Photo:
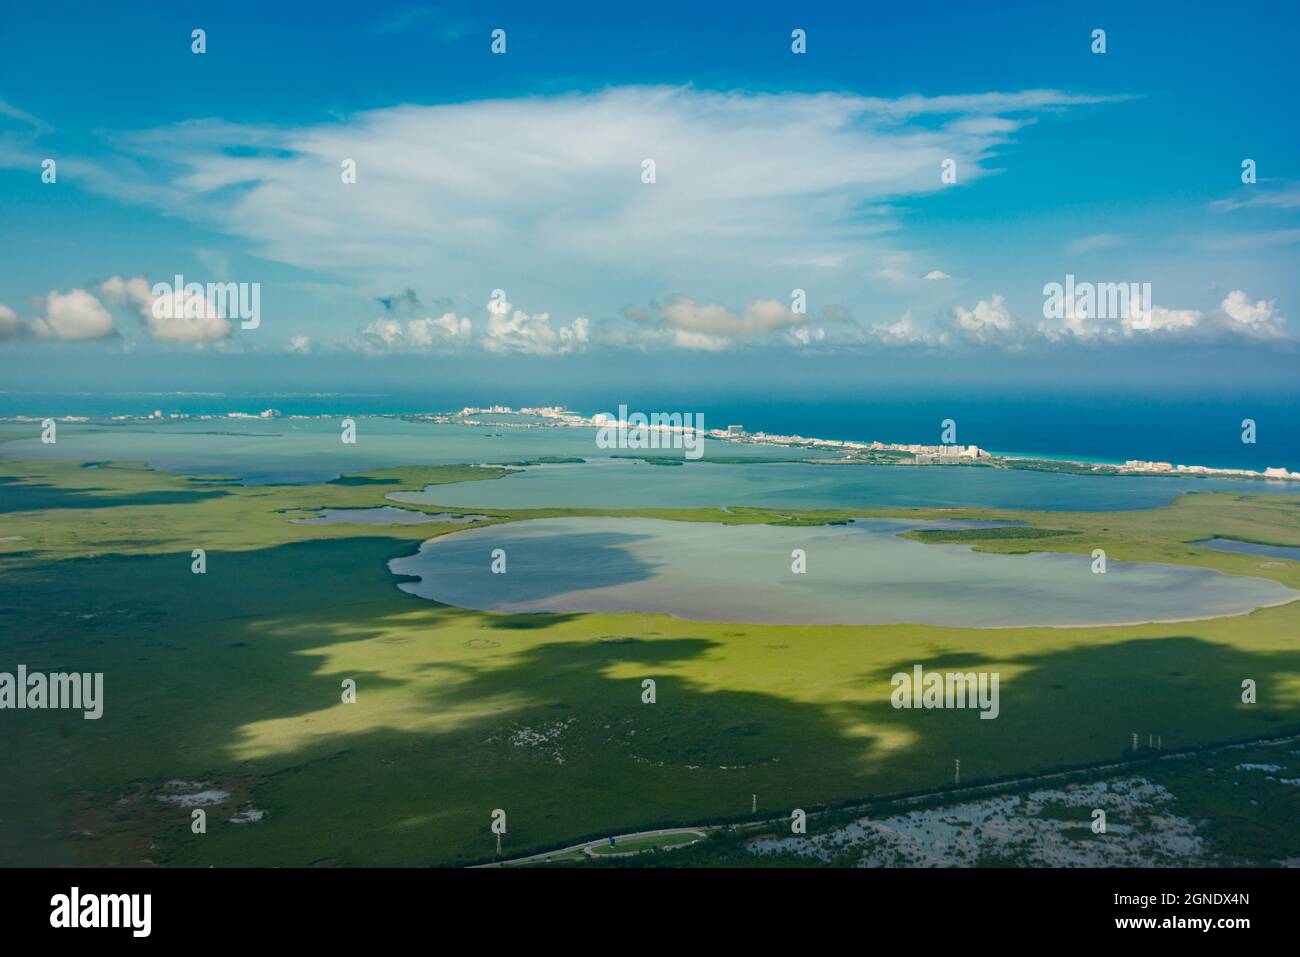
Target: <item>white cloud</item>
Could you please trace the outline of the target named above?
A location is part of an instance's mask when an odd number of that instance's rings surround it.
[[[489,318],[487,331],[482,340],[482,347],[490,352],[541,355],[549,355],[583,351],[589,342],[589,320],[580,316],[568,325],[557,328],[552,325],[549,313],[530,314],[522,310],[516,310],[509,302],[498,300],[489,304]]]
[[[183,289],[172,289],[161,296],[155,296],[148,281],[140,276],[125,279],[114,275],[99,286],[100,291],[111,304],[133,306],[143,321],[149,337],[158,341],[173,342],[204,343],[228,338],[233,326],[221,313],[220,309],[204,295],[196,295]]]
[[[472,340],[473,325],[470,319],[448,312],[439,317],[428,317],[403,321],[389,317],[379,317],[362,330],[358,346],[368,351],[456,351],[468,347]]]
[[[301,354],[310,354],[311,350],[311,341],[309,337],[305,335],[298,334],[291,337],[288,346],[288,351]]]
[[[773,335],[779,333],[779,340],[793,345],[809,345],[826,339],[826,330],[809,326],[810,318],[802,313],[796,313],[784,302],[774,299],[753,300],[739,314],[727,307],[716,303],[700,303],[690,297],[678,295],[667,302],[654,306],[654,315],[629,306],[623,314],[635,324],[632,330],[611,330],[601,338],[606,342],[632,343],[641,346],[667,346],[696,351],[721,351],[743,344],[759,344],[770,341]],[[832,311],[823,311],[823,318],[829,322],[837,319]]]
[[[48,124],[41,120],[3,100],[0,100],[0,116],[15,120],[30,127],[38,134],[49,130]]]
[[[1207,313],[1197,308],[1170,308],[1153,303],[1149,316],[1131,315],[1122,319],[1070,317],[1040,324],[1039,331],[1047,341],[1075,340],[1098,342],[1139,341],[1146,337],[1204,343],[1234,337],[1261,339],[1283,339],[1285,319],[1278,313],[1275,301],[1261,299],[1254,301],[1243,290],[1232,290],[1217,308]]]
[[[384,288],[430,283],[437,290],[497,288],[504,277],[571,315],[661,296],[666,282],[723,301],[742,301],[756,270],[814,271],[843,282],[846,299],[879,262],[894,270],[891,202],[943,189],[936,171],[944,158],[958,161],[963,187],[987,175],[987,161],[1038,113],[1122,98],[1082,96],[1049,90],[890,99],[839,94],[713,92],[683,87],[617,87],[599,92],[377,109],[327,123],[283,129],[199,120],[118,138],[122,153],[78,177],[99,190],[152,204],[243,237],[267,258]],[[657,183],[640,182],[641,161],[650,157],[657,163]],[[340,183],[340,162],[356,160],[357,183]],[[582,269],[582,300],[569,299],[575,269]]]
[[[554,325],[548,313],[530,314],[503,300],[493,300],[487,306],[488,320],[477,336],[475,323],[469,318],[448,311],[436,317],[401,320],[390,315],[377,318],[364,328],[351,346],[370,352],[463,352],[476,348],[500,354],[552,355],[583,351],[591,340],[590,321],[582,316],[565,325]]]
[[[782,334],[788,343],[799,346],[806,347],[824,342],[827,337],[825,328],[802,326],[787,331]]]
[[[472,331],[472,322],[468,318],[458,317],[453,313],[448,312],[437,318],[426,317],[422,319],[409,321],[407,325],[407,334],[413,343],[421,347],[431,347],[441,342],[462,341],[468,339]]]
[[[1009,93],[992,92],[988,93],[947,95],[929,97],[913,94],[894,99],[862,98],[863,107],[882,114],[900,118],[934,114],[974,114],[981,115],[1059,110],[1069,106],[1123,101],[1134,98],[1128,95],[1106,96],[1074,95],[1052,90],[1031,90]]]
[[[1139,334],[1145,329],[1155,334],[1164,333],[1174,334],[1188,332],[1197,329],[1203,321],[1205,315],[1198,309],[1170,309],[1153,303],[1150,318],[1144,323],[1139,317],[1131,316],[1120,321],[1125,335]]]
[[[23,337],[23,324],[14,310],[4,304],[0,304],[0,341],[12,340]]]
[[[1080,237],[1067,244],[1066,251],[1071,254],[1083,254],[1121,246],[1128,242],[1128,237],[1118,234],[1103,233]]]
[[[952,277],[944,271],[936,269],[926,273],[923,277],[924,280],[934,281],[951,279]]]
[[[913,319],[912,313],[908,311],[895,323],[884,325],[874,325],[870,331],[870,335],[881,344],[890,346],[929,345],[935,341],[933,336],[919,328]]]
[[[107,337],[114,333],[113,321],[110,313],[94,295],[82,289],[73,289],[65,294],[52,290],[46,297],[43,319],[37,321],[43,323],[46,330],[43,334],[53,338],[66,339],[94,339]]]
[[[111,315],[100,300],[84,289],[76,288],[64,293],[52,289],[45,297],[34,300],[35,315],[29,318],[22,318],[11,308],[0,304],[0,340],[88,340],[103,339],[116,334]]]
[[[1253,232],[1217,232],[1202,236],[1199,241],[1202,248],[1218,253],[1228,252],[1238,253],[1272,249],[1291,245],[1300,242],[1300,229],[1266,229]]]
[[[953,309],[953,321],[943,338],[943,342],[958,340],[975,345],[1010,345],[1021,339],[1021,329],[1008,308],[1001,294],[994,294],[990,300],[980,300],[972,310],[959,305]]]
[[[1251,336],[1274,337],[1280,335],[1282,326],[1285,320],[1277,311],[1275,301],[1261,299],[1252,303],[1247,293],[1242,290],[1232,290],[1220,304],[1220,308],[1228,320],[1228,328]]]
[[[1248,208],[1270,208],[1290,210],[1300,208],[1300,186],[1290,185],[1277,189],[1268,189],[1258,185],[1246,186],[1242,192],[1243,198],[1233,198],[1214,201],[1209,204],[1209,208],[1226,211]]]
[[[371,322],[362,332],[362,339],[368,343],[380,345],[385,349],[391,349],[404,347],[408,341],[405,336],[402,323],[397,320],[381,317]]]
[[[1100,343],[1116,343],[1148,336],[1187,336],[1194,333],[1203,335],[1204,313],[1195,309],[1172,309],[1152,303],[1149,315],[1142,315],[1136,308],[1127,316],[1094,316],[1078,313],[1040,322],[1037,331],[1043,339],[1050,342],[1073,341]]]

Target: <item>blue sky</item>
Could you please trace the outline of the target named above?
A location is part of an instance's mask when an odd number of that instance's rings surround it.
[[[900,388],[948,382],[970,389],[1294,389],[1300,310],[1300,134],[1295,125],[1297,15],[1293,5],[1106,4],[892,5],[648,5],[617,10],[581,3],[542,13],[535,4],[313,4],[311,15],[253,4],[54,4],[9,10],[0,44],[0,195],[6,251],[0,266],[0,389],[243,388],[363,389],[437,381],[532,383],[538,401],[563,381],[708,383],[712,390]],[[1073,273],[1080,281],[1152,283],[1152,329],[1132,329],[1116,319],[1057,324],[1043,318],[1043,286]],[[191,281],[260,283],[261,325],[253,331],[212,317],[151,322],[152,284],[180,274]],[[791,53],[791,29],[807,30],[807,54]],[[506,54],[491,54],[492,29],[506,30]],[[1258,183],[1240,182],[1244,158],[1256,160]],[[206,30],[207,53],[191,53],[192,29]],[[41,182],[42,159],[57,161],[57,183]],[[1106,30],[1106,53],[1090,52],[1093,29]],[[342,160],[356,160],[357,182],[341,182]],[[955,160],[956,183],[940,181],[942,160]],[[792,290],[806,291],[806,313],[792,308]],[[655,183],[641,182],[646,158],[655,159]]]

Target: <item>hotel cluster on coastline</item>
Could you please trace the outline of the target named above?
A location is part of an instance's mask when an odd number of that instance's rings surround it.
[[[1261,472],[1243,469],[1230,469],[1193,465],[1174,465],[1168,462],[1136,460],[1128,460],[1116,470],[1122,473],[1133,474],[1188,474],[1221,477],[1265,478],[1288,480],[1300,480],[1300,472],[1289,471],[1283,467],[1267,467]]]
[[[741,424],[730,424],[722,429],[702,429],[702,419],[693,424],[681,412],[663,422],[656,421],[636,426],[636,430],[693,435],[724,441],[843,452],[845,457],[818,459],[822,462],[874,462],[878,464],[919,465],[1003,465],[1019,463],[1017,467],[1041,467],[1055,470],[1060,466],[1082,467],[1095,474],[1175,475],[1284,481],[1300,481],[1300,473],[1283,467],[1269,467],[1259,471],[1133,459],[1117,464],[994,454],[975,445],[931,445],[826,439],[762,432],[748,432]],[[578,427],[597,428],[608,427],[616,422],[608,413],[587,417],[561,406],[515,408],[502,405],[486,407],[466,407],[457,412],[416,413],[409,418],[437,423],[513,428]],[[274,419],[283,416],[279,410],[267,409],[258,414],[231,412],[224,414],[168,413],[157,410],[150,415],[112,415],[110,421],[156,421],[168,419]],[[334,419],[332,412],[315,415],[292,414],[284,417],[292,419]],[[55,416],[57,421],[79,423],[93,421],[88,416]],[[3,421],[21,422],[41,420],[31,416],[10,416]],[[482,422],[477,416],[507,416],[507,421]],[[511,416],[527,419],[523,421],[508,421]]]
[[[845,452],[847,458],[833,461],[853,461],[852,456],[894,452],[897,465],[950,465],[991,464],[1013,461],[1025,463],[1046,461],[1029,456],[995,455],[975,445],[931,445],[826,439],[764,432],[748,432],[741,424],[729,424],[723,429],[711,429],[704,431],[708,438],[726,441]],[[1272,467],[1259,471],[1191,465],[1175,465],[1168,462],[1129,460],[1122,465],[1051,459],[1053,465],[1084,466],[1096,474],[1195,475],[1210,477],[1300,481],[1300,473],[1280,467]],[[465,408],[457,415],[438,417],[468,423],[467,417],[482,414],[532,415],[543,420],[545,425],[589,427],[605,425],[607,416],[586,417],[559,406],[516,409],[503,406],[488,408]],[[690,426],[648,426],[651,430],[690,431]]]
[[[747,433],[741,425],[729,425],[726,430],[711,430],[709,435],[714,437],[765,444],[773,444],[823,449],[835,449],[853,453],[890,452],[911,454],[912,458],[904,460],[905,464],[962,464],[990,458],[990,453],[974,445],[932,445],[853,441],[810,438],[797,435],[785,435],[762,432]]]
[[[476,417],[486,415],[529,416],[545,420],[545,425],[578,427],[594,425],[594,421],[571,411],[562,406],[534,407],[524,407],[517,409],[507,406],[496,405],[489,407],[466,407],[457,413],[434,415],[434,420],[442,424],[457,423],[471,425],[479,425],[484,424]],[[531,423],[508,423],[494,422],[493,425],[516,425],[527,428]]]

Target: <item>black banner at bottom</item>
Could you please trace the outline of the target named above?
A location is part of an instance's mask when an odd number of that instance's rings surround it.
[[[479,940],[527,939],[561,930],[594,940],[646,932],[749,939],[816,923],[833,932],[839,924],[877,940],[926,932],[939,924],[953,931],[1048,934],[1061,939],[1170,933],[1180,939],[1195,935],[1227,944],[1242,932],[1280,932],[1293,924],[1300,874],[1298,870],[945,870],[659,869],[560,871],[537,869],[489,870],[48,870],[0,870],[0,922],[8,941],[76,935],[79,941],[238,944],[249,940],[336,944],[352,940],[374,942],[374,935],[460,928]]]

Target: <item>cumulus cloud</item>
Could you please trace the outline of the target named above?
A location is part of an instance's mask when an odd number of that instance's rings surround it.
[[[553,327],[548,313],[531,314],[514,308],[510,303],[502,300],[490,304],[488,327],[482,342],[483,348],[490,352],[541,355],[562,354],[584,350],[590,340],[590,324],[587,318],[579,317],[566,326]]]
[[[1252,303],[1247,293],[1242,290],[1232,290],[1219,306],[1229,322],[1229,328],[1247,335],[1267,337],[1278,335],[1285,320],[1277,311],[1275,301],[1261,299]]]
[[[14,310],[4,304],[0,304],[0,341],[22,338],[23,324]]]
[[[826,339],[825,329],[811,327],[809,316],[794,311],[787,303],[774,299],[753,300],[739,313],[726,306],[715,303],[701,303],[688,296],[677,295],[665,303],[654,305],[653,313],[627,306],[622,313],[639,327],[631,334],[615,332],[611,334],[624,344],[632,342],[643,347],[659,345],[699,351],[722,351],[741,344],[766,342],[776,333],[779,341],[797,345],[809,345]],[[823,310],[822,321],[840,321],[833,311]]]
[[[1253,301],[1244,290],[1232,290],[1216,308],[1208,312],[1194,308],[1171,308],[1153,303],[1147,316],[1135,311],[1124,317],[1098,317],[1078,315],[1041,323],[1038,331],[1049,341],[1073,340],[1095,342],[1139,341],[1145,338],[1176,339],[1192,342],[1207,342],[1231,338],[1286,339],[1285,318],[1279,314],[1275,301],[1261,299]]]
[[[110,336],[115,332],[111,315],[100,300],[84,289],[71,289],[67,294],[52,291],[47,294],[44,305],[43,316],[35,320],[39,336],[60,339],[98,339]]]
[[[96,340],[116,335],[112,317],[109,311],[95,295],[81,288],[75,288],[65,293],[54,289],[34,303],[35,314],[25,319],[9,307],[0,304],[0,340]]]
[[[516,308],[505,299],[494,299],[487,305],[487,324],[478,326],[470,318],[448,311],[439,316],[404,320],[388,315],[376,318],[362,330],[352,347],[371,352],[462,352],[476,348],[495,354],[556,355],[582,351],[591,342],[591,324],[587,318],[579,317],[567,324],[554,324],[548,312],[533,314]],[[409,305],[410,299],[402,297]]]
[[[870,337],[875,341],[888,346],[929,345],[935,342],[934,336],[918,327],[909,310],[897,321],[891,324],[875,324],[870,331]]]
[[[136,309],[150,338],[160,341],[179,343],[205,343],[228,338],[233,326],[221,313],[219,306],[208,298],[206,291],[201,294],[187,288],[167,290],[162,296],[155,296],[147,279],[139,276],[128,278],[114,276],[100,284],[99,290],[111,304],[129,306]]]
[[[1266,323],[1282,319],[1278,315],[1277,304],[1271,300],[1259,299],[1253,304],[1250,297],[1239,289],[1233,289],[1219,305],[1230,319],[1250,328],[1258,328]]]
[[[21,318],[9,307],[0,306],[0,340],[95,340],[119,336],[109,306],[130,307],[138,313],[148,337],[163,342],[201,344],[225,339],[231,334],[231,323],[221,315],[220,307],[208,299],[206,292],[198,294],[184,290],[168,292],[165,296],[155,296],[146,278],[114,276],[94,287],[94,292],[79,288],[64,292],[53,290],[33,302],[33,315]]]
[[[1143,337],[1204,336],[1204,313],[1196,309],[1172,309],[1152,303],[1147,314],[1135,305],[1127,315],[1091,315],[1081,312],[1042,322],[1037,327],[1041,337],[1048,341],[1074,341],[1100,343],[1139,339]]]
[[[1125,335],[1133,335],[1147,330],[1154,334],[1173,334],[1189,332],[1198,328],[1204,320],[1204,314],[1198,309],[1171,309],[1153,303],[1148,320],[1143,320],[1133,315],[1121,320],[1121,327]]]
[[[309,336],[299,334],[291,336],[288,345],[288,351],[293,353],[304,354],[310,354],[311,350],[311,341]]]
[[[448,312],[439,317],[426,317],[422,319],[409,321],[406,328],[406,335],[416,345],[423,348],[429,348],[443,342],[458,342],[468,339],[472,331],[472,322],[467,318],[457,316],[453,313]]]
[[[817,327],[802,326],[787,331],[782,334],[786,342],[798,346],[807,347],[822,343],[828,338],[825,328]]]
[[[465,348],[471,341],[472,321],[449,312],[439,316],[403,321],[389,317],[378,317],[362,330],[359,345],[368,351],[453,351]]]
[[[932,281],[951,279],[953,277],[941,270],[935,269],[925,274],[922,279]]]
[[[974,345],[1011,345],[1022,339],[1022,330],[1007,306],[1002,294],[995,294],[988,300],[980,300],[972,310],[958,305],[953,309],[952,320],[942,338],[944,342],[959,341]]]

